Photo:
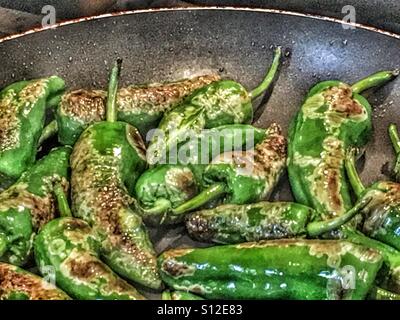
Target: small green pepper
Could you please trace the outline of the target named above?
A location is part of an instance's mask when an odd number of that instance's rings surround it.
[[[158,260],[162,278],[172,289],[192,292],[208,299],[308,299],[312,300],[339,299],[364,299],[372,287],[377,274],[382,265],[382,256],[377,252],[367,247],[357,245],[350,242],[339,240],[301,240],[295,239],[254,242],[205,248],[174,249],[163,253]]]
[[[46,274],[49,270],[49,265],[54,274],[57,285],[75,299],[90,300],[100,299],[103,300],[135,300],[144,298],[133,287],[119,277],[105,264],[100,260],[101,244],[98,240],[96,234],[86,222],[80,219],[69,217],[61,217],[50,222],[43,227],[36,238],[34,245],[36,262],[42,274]]]
[[[373,200],[361,211],[363,218],[361,229],[363,233],[370,237],[380,241],[400,250],[400,184],[388,181],[382,181],[374,183],[370,187],[365,188],[360,179],[356,170],[354,156],[356,150],[353,149],[348,152],[346,159],[346,169],[349,180],[354,191],[359,199],[370,198]]]
[[[202,177],[203,172],[210,160],[224,151],[240,149],[260,142],[265,138],[268,131],[264,129],[260,129],[249,125],[228,125],[211,129],[190,141],[182,145],[178,152],[177,160],[180,164],[161,164],[149,169],[142,174],[138,180],[135,187],[135,194],[139,202],[141,215],[149,222],[153,224],[164,223],[173,223],[181,221],[184,216],[180,215],[167,214],[168,212],[181,205],[199,193],[203,186]]]
[[[26,271],[16,266],[0,262],[0,300],[69,300],[70,298],[63,291],[36,275]]]
[[[107,121],[94,123],[84,131],[75,145],[71,157],[72,174],[71,178],[72,196],[72,210],[75,217],[81,218],[90,224],[101,240],[102,256],[105,262],[116,272],[126,278],[152,288],[159,288],[161,284],[156,264],[156,256],[147,232],[140,216],[129,207],[135,201],[129,195],[133,190],[137,178],[146,168],[145,149],[142,139],[136,128],[123,122],[116,122],[115,102],[120,66],[120,62],[112,69],[107,106]]]
[[[56,212],[55,201],[53,192],[56,184],[61,183],[67,191],[69,185],[68,180],[69,157],[72,149],[68,147],[61,147],[52,150],[49,154],[36,162],[29,170],[22,174],[18,181],[9,188],[0,194],[0,260],[8,262],[17,265],[23,265],[27,260],[31,251],[33,238],[38,230],[45,224],[56,216]]]
[[[390,124],[389,129],[388,127],[389,135],[389,136],[391,140],[396,157],[396,162],[393,171],[394,176],[396,181],[400,183],[400,139],[398,135],[398,133],[397,126],[394,124]]]
[[[117,100],[117,116],[118,120],[128,123],[137,128],[144,138],[149,130],[156,127],[163,114],[168,111],[181,102],[194,91],[202,87],[220,79],[218,75],[205,75],[190,79],[186,79],[175,82],[167,83],[157,83],[148,85],[134,86],[129,86],[118,91]],[[63,95],[56,114],[56,122],[51,123],[53,127],[51,131],[54,133],[58,128],[58,138],[60,143],[72,145],[76,142],[82,132],[90,125],[96,122],[104,121],[106,117],[106,102],[107,92],[100,90],[76,90]]]
[[[24,171],[35,162],[40,136],[43,130],[47,106],[54,106],[60,93],[64,88],[64,81],[58,77],[53,76],[48,78],[26,81],[17,82],[3,89],[0,94],[0,188],[3,189],[9,186],[19,178]]]
[[[168,291],[164,291],[162,294],[162,300],[204,300],[204,299],[191,293],[182,291],[171,291],[173,292]]]
[[[318,84],[311,89],[297,115],[294,119],[289,130],[288,167],[289,179],[295,199],[300,203],[311,207],[323,215],[322,219],[328,219],[343,214],[352,207],[350,192],[346,179],[344,162],[346,149],[350,146],[363,147],[368,140],[372,129],[371,114],[371,107],[367,100],[359,94],[365,90],[385,83],[397,76],[398,72],[382,71],[368,77],[351,86],[338,81],[326,81]]]
[[[274,123],[266,130],[265,139],[250,150],[227,152],[220,155],[213,159],[211,163],[204,169],[203,178],[207,186],[201,193],[173,210],[173,213],[178,215],[196,209],[212,200],[225,196],[224,202],[232,204],[245,204],[264,200],[269,197],[284,170],[286,161],[286,140],[282,134],[280,126]]]
[[[354,215],[367,206],[371,199],[365,198],[346,213],[336,218],[324,221],[313,221],[315,217],[320,216],[311,208],[300,204],[289,202],[261,202],[245,205],[224,205],[211,209],[199,211],[189,214],[186,218],[186,228],[190,236],[201,241],[231,244],[252,241],[269,240],[298,237],[306,236],[315,237],[329,231],[335,230],[355,216]]]
[[[165,114],[159,125],[158,129],[153,136],[148,149],[147,156],[148,164],[153,165],[163,163],[169,163],[166,159],[170,151],[186,141],[191,134],[199,135],[203,129],[208,129],[224,125],[231,124],[248,123],[252,121],[253,116],[252,101],[270,87],[278,69],[281,52],[280,48],[275,50],[275,56],[271,68],[263,81],[259,86],[249,93],[246,90],[243,86],[236,82],[228,80],[217,81],[197,90],[182,103],[170,111]]]

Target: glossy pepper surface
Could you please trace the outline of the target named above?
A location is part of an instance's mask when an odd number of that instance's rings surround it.
[[[28,258],[31,251],[33,238],[38,230],[49,221],[55,218],[57,212],[55,203],[54,192],[55,185],[60,184],[67,190],[69,185],[68,180],[69,157],[72,149],[68,147],[61,147],[52,150],[49,154],[39,160],[27,171],[23,173],[16,183],[0,194],[0,260],[8,262],[17,265],[21,265],[25,263]]]
[[[350,146],[363,147],[368,140],[372,129],[371,114],[371,107],[367,100],[358,93],[367,89],[387,82],[397,74],[390,71],[383,71],[372,75],[351,86],[339,81],[326,81],[318,84],[311,89],[297,115],[292,122],[289,132],[288,165],[289,178],[293,193],[298,203],[309,206],[324,215],[323,219],[328,219],[342,214],[352,207],[349,187],[346,180],[344,159],[346,149]]]
[[[176,249],[165,252],[159,257],[159,264],[163,280],[173,289],[192,292],[208,299],[314,299],[322,300],[327,299],[364,299],[368,293],[382,264],[382,257],[374,250],[345,241],[337,240],[300,240],[296,239],[255,242],[198,249]]]
[[[3,89],[0,94],[0,188],[4,189],[17,180],[24,171],[35,162],[39,139],[43,130],[46,112],[46,107],[52,105],[57,102],[57,98],[64,88],[64,81],[58,77],[54,76],[48,78],[26,81],[17,82]]]
[[[261,202],[245,205],[224,205],[211,209],[199,211],[189,214],[186,218],[186,228],[190,236],[201,241],[221,243],[238,243],[250,241],[268,240],[299,237],[315,237],[329,231],[334,230],[350,220],[357,213],[367,206],[371,199],[366,198],[340,217],[324,221],[314,221],[315,217],[320,216],[312,208],[299,204],[291,202]]]
[[[0,262],[0,300],[68,300],[70,299],[68,295],[53,285],[36,275],[26,271],[16,266],[9,264]]]
[[[155,128],[165,112],[170,110],[195,90],[220,79],[218,75],[205,75],[170,83],[157,83],[148,85],[136,86],[129,86],[118,91],[117,98],[117,119],[132,125],[137,128],[144,138],[150,129]],[[58,131],[58,138],[60,143],[72,145],[76,142],[82,132],[90,125],[96,122],[104,121],[106,118],[106,104],[107,92],[100,90],[76,90],[63,95],[57,111],[56,116]]]
[[[253,117],[252,100],[264,92],[271,84],[278,69],[281,52],[279,48],[275,52],[275,57],[270,70],[262,83],[250,93],[239,83],[229,80],[223,80],[214,82],[202,88],[197,90],[182,103],[164,115],[159,125],[158,130],[154,135],[149,146],[147,154],[147,159],[150,165],[154,165],[158,163],[166,163],[166,158],[170,150],[183,143],[188,139],[188,135],[200,134],[203,129],[208,129],[229,124],[250,123]]]
[[[105,264],[100,259],[101,244],[98,240],[96,233],[92,230],[88,223],[80,219],[69,217],[61,217],[50,222],[44,226],[36,238],[34,246],[36,263],[42,274],[46,274],[50,270],[53,272],[57,285],[75,299],[92,300],[96,299],[107,300],[134,300],[143,298],[133,287],[119,277]]]
[[[129,207],[135,201],[129,195],[133,190],[137,178],[146,168],[145,149],[142,139],[136,128],[123,122],[117,122],[115,112],[115,99],[119,74],[118,67],[114,67],[111,76],[107,110],[107,121],[93,124],[84,131],[75,145],[71,157],[72,174],[71,178],[72,196],[72,210],[75,217],[82,218],[91,225],[101,240],[103,259],[114,271],[128,279],[153,288],[159,288],[161,284],[156,266],[156,259],[154,250],[140,216]]]

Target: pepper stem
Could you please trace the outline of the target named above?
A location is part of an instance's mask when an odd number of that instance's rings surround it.
[[[368,77],[364,78],[352,85],[352,89],[353,93],[357,93],[358,94],[364,91],[373,87],[377,87],[382,85],[388,82],[399,75],[400,71],[399,69],[395,69],[397,70],[387,71],[381,71],[368,76]]]
[[[390,124],[390,125],[388,129],[390,140],[391,138],[392,145],[397,156],[400,152],[400,139],[398,133],[397,126],[394,124]]]
[[[1,234],[0,235],[0,257],[2,257],[6,252],[8,248],[8,241],[5,235]]]
[[[354,148],[349,148],[346,153],[345,165],[346,171],[348,178],[353,190],[357,197],[360,197],[361,193],[365,190],[365,188],[357,172],[357,171],[355,163],[355,157],[356,149]]]
[[[320,221],[312,222],[307,225],[307,232],[310,237],[315,237],[338,228],[350,220],[371,202],[372,198],[368,197],[359,201],[355,206],[344,214],[336,218],[324,221]]]
[[[279,65],[281,56],[281,48],[277,47],[274,52],[274,56],[273,61],[269,70],[262,82],[254,89],[249,94],[251,99],[253,100],[256,98],[268,89],[273,81],[275,77],[278,70]]]
[[[139,208],[139,209],[143,215],[148,216],[161,214],[167,212],[171,207],[171,203],[169,200],[165,199],[158,199],[154,204],[154,205],[151,209],[147,209],[140,207]]]
[[[212,185],[191,199],[174,209],[173,210],[173,214],[178,215],[194,210],[214,199],[217,198],[226,193],[226,187],[225,183],[217,183]]]
[[[117,113],[116,102],[117,94],[119,79],[121,71],[122,59],[117,59],[111,71],[110,75],[108,91],[107,104],[107,111],[106,118],[107,122],[115,122],[117,117]]]
[[[63,188],[61,184],[57,184],[54,189],[54,193],[57,201],[58,209],[59,212],[61,217],[72,217],[72,214],[69,206],[68,201]]]
[[[44,140],[45,141],[56,134],[58,131],[58,125],[56,120],[52,120],[47,126],[45,126],[39,139],[38,144],[39,146],[43,144]]]

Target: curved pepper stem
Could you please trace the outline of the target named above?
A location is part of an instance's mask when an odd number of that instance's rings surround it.
[[[388,82],[399,75],[400,71],[399,69],[395,69],[397,70],[387,71],[381,71],[373,74],[359,81],[352,85],[352,89],[353,93],[357,93],[358,94],[366,90],[371,88],[380,86]]]
[[[139,206],[139,209],[143,214],[148,216],[161,214],[167,212],[171,207],[172,206],[170,201],[166,199],[162,198],[163,199],[159,199],[155,202],[153,207],[149,209],[146,209]]]
[[[57,184],[54,189],[54,193],[57,201],[58,209],[59,212],[61,217],[72,217],[72,214],[69,206],[68,201],[63,188],[61,184]]]
[[[209,202],[210,201],[215,199],[226,193],[226,183],[216,183],[204,190],[196,196],[174,209],[173,210],[173,214],[178,215],[194,210]]]
[[[56,120],[53,120],[44,128],[40,137],[39,140],[38,144],[39,146],[43,144],[43,142],[55,135],[58,131],[58,125]]]
[[[364,208],[371,202],[372,198],[368,197],[360,201],[351,209],[344,214],[336,218],[324,221],[320,221],[312,222],[307,225],[307,232],[309,236],[314,237],[318,236],[325,233],[332,231],[338,228],[349,221]]]
[[[0,257],[2,257],[4,255],[8,248],[8,241],[6,237],[7,236],[5,236],[1,234],[0,235]]]
[[[393,148],[397,156],[400,152],[400,138],[399,138],[397,126],[394,124],[390,124],[389,129],[388,127],[389,136],[391,140]]]
[[[252,100],[256,98],[268,89],[272,83],[275,77],[279,67],[281,56],[281,48],[277,47],[274,52],[274,56],[273,61],[269,70],[262,82],[254,89],[249,94]]]
[[[122,63],[122,59],[117,59],[111,71],[109,82],[107,101],[106,110],[107,108],[106,118],[107,122],[115,122],[117,118],[117,111],[116,102],[118,86]]]
[[[354,148],[349,148],[346,153],[345,165],[346,171],[348,178],[353,190],[357,197],[361,197],[360,196],[365,189],[365,188],[357,172],[357,170],[355,164],[355,159],[356,149]]]

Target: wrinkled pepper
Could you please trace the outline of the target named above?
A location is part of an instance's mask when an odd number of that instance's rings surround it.
[[[245,243],[236,245],[228,245],[203,248],[176,249],[165,252],[160,256],[158,261],[162,278],[168,286],[176,290],[188,291],[209,299],[301,299],[314,300],[337,299],[364,299],[372,287],[378,272],[382,265],[382,256],[377,252],[367,247],[357,245],[350,242],[339,240],[295,240],[277,240]]]
[[[350,220],[354,215],[367,206],[371,199],[367,198],[359,202],[351,209],[343,215],[329,220],[321,221],[314,221],[315,217],[320,216],[312,208],[299,204],[291,202],[261,202],[244,205],[224,205],[211,209],[203,210],[189,214],[186,218],[186,228],[190,236],[195,239],[200,241],[230,244],[252,241],[269,240],[298,237],[315,237],[329,231],[334,230]]]
[[[113,68],[111,73],[107,107],[107,121],[94,123],[84,131],[75,145],[71,157],[72,174],[71,178],[72,200],[72,210],[75,217],[81,218],[90,224],[101,240],[102,256],[105,262],[117,273],[128,279],[152,288],[158,288],[162,285],[157,270],[155,253],[141,217],[129,207],[135,201],[129,195],[133,190],[137,177],[146,169],[145,147],[142,139],[136,128],[123,122],[116,122],[116,96],[121,60]]]
[[[47,107],[54,106],[58,101],[59,95],[64,89],[64,81],[58,77],[54,76],[48,78],[17,82],[3,89],[0,93],[0,188],[3,189],[8,187],[20,177],[35,161],[39,141],[44,125]]]
[[[168,291],[164,291],[162,294],[162,300],[204,300],[204,299],[191,293],[182,291],[171,291],[173,292]]]
[[[268,89],[273,81],[278,69],[281,53],[280,47],[275,50],[275,56],[269,71],[261,84],[249,93],[241,84],[230,80],[223,80],[214,82],[197,90],[182,103],[170,111],[165,113],[158,127],[157,131],[152,138],[147,153],[147,160],[150,165],[164,163],[168,163],[167,159],[170,151],[176,149],[180,144],[185,142],[191,136],[201,134],[202,130],[229,124],[251,123],[253,116],[252,101]]]
[[[183,219],[182,215],[167,214],[198,194],[203,187],[202,175],[207,164],[217,155],[225,151],[246,148],[262,141],[266,137],[268,130],[256,128],[252,126],[239,124],[223,126],[211,129],[207,132],[204,132],[193,141],[189,141],[181,147],[186,156],[179,157],[179,164],[161,164],[149,169],[142,174],[138,180],[135,187],[135,193],[136,197],[139,201],[141,215],[149,222],[153,224],[158,224],[161,220],[165,223],[179,222]],[[188,150],[187,155],[184,151]]]
[[[68,300],[70,299],[68,295],[50,283],[38,276],[22,269],[16,266],[0,262],[0,300]]]
[[[117,119],[132,125],[137,128],[144,138],[149,130],[156,127],[165,112],[170,110],[185,99],[189,95],[196,90],[215,81],[221,80],[218,75],[205,75],[169,83],[156,83],[148,85],[134,86],[129,86],[118,91],[117,98]],[[51,124],[53,133],[58,130],[58,139],[61,144],[73,145],[77,140],[82,132],[90,125],[96,122],[104,121],[106,118],[106,104],[107,92],[100,90],[76,90],[64,94],[57,109],[56,116],[56,121]]]
[[[49,221],[55,218],[57,210],[55,205],[54,190],[55,186],[61,184],[67,191],[69,186],[68,179],[69,158],[71,151],[71,147],[61,147],[53,149],[50,153],[39,160],[22,175],[15,184],[0,194],[0,260],[8,262],[17,265],[23,265],[29,257],[31,251],[33,238],[39,229]]]
[[[391,140],[393,148],[395,153],[396,159],[395,165],[393,169],[393,173],[394,177],[397,182],[400,182],[400,138],[398,134],[398,130],[396,125],[395,124],[391,124],[388,128],[389,136]]]
[[[104,263],[100,259],[101,245],[95,233],[87,223],[83,220],[66,216],[52,220],[42,228],[35,240],[34,245],[36,263],[40,271],[44,276],[51,271],[58,286],[75,299],[88,300],[131,300],[144,299],[142,295],[138,293],[136,289],[120,278]]]
[[[289,132],[288,165],[288,173],[293,194],[297,202],[311,207],[323,215],[322,219],[327,219],[343,214],[351,208],[352,204],[349,187],[346,180],[344,159],[346,149],[351,146],[360,147],[364,146],[368,140],[372,129],[371,114],[371,107],[368,101],[359,94],[372,87],[384,84],[396,76],[398,72],[383,71],[372,75],[356,83],[351,86],[339,81],[325,81],[314,86],[308,94],[300,110],[292,122]]]

